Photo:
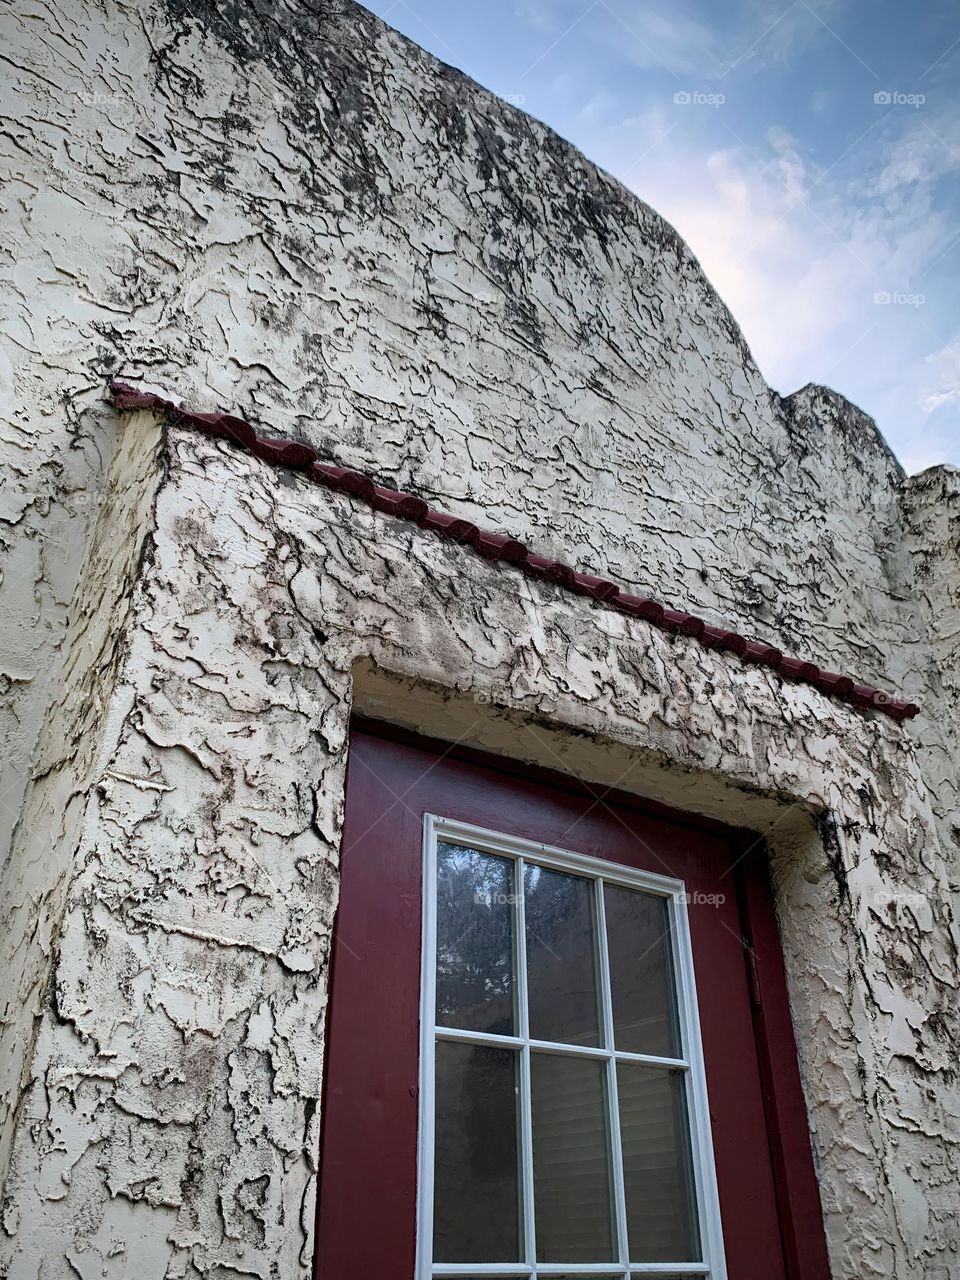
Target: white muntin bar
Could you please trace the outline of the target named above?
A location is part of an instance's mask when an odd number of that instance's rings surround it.
[[[617,1070],[616,1059],[610,1055],[607,1060],[608,1124],[608,1136],[619,1259],[625,1266],[629,1261],[624,1171],[621,1138]],[[598,878],[594,881],[596,932],[597,936],[601,1002],[603,1017],[603,1042],[609,1051],[613,1050],[615,1035],[603,886],[603,881]]]
[[[684,882],[456,821],[427,816],[424,834],[424,870],[421,1101],[419,1157],[417,1279],[487,1276],[507,1280],[543,1277],[606,1277],[611,1278],[697,1276],[726,1280],[725,1266]],[[519,1064],[517,1115],[522,1263],[432,1263],[435,1115],[435,1048],[439,1039],[517,1050]],[[537,1263],[532,1129],[531,1052],[603,1060],[606,1066],[607,1136],[610,1158],[612,1200],[619,1256],[609,1263]],[[514,892],[515,1035],[503,1035],[436,1026],[436,847],[438,839],[513,860]],[[703,1256],[702,1262],[630,1262],[628,1255],[627,1212],[619,1116],[617,1064],[621,1062],[684,1073],[697,1213]],[[524,869],[531,864],[594,880],[602,1047],[530,1039],[524,886]],[[677,1058],[623,1052],[615,1050],[610,968],[603,887],[606,882],[666,898],[683,1057]]]
[[[715,1277],[717,1273],[711,1271],[705,1263],[676,1263],[672,1264],[650,1263],[648,1264],[633,1264],[630,1269],[630,1276],[658,1277],[671,1277],[677,1275],[702,1276]]]
[[[535,1213],[532,1131],[532,1076],[529,1041],[529,1003],[526,956],[526,932],[524,880],[525,866],[524,858],[519,857],[515,869],[515,915],[517,971],[516,976],[518,1025],[523,1044],[521,1052],[520,1125],[523,1239],[525,1260],[532,1268],[536,1258]]]
[[[533,1268],[525,1264],[433,1264],[433,1277],[457,1277],[476,1276],[499,1277],[509,1280],[531,1276],[533,1272]]]
[[[441,817],[433,817],[436,838],[503,857],[521,857],[542,866],[591,877],[601,876],[605,881],[668,897],[684,890],[683,881],[656,873],[638,870],[554,846],[499,833],[493,830]]]
[[[561,1276],[574,1278],[584,1276],[609,1278],[609,1280],[629,1280],[633,1277],[672,1277],[676,1275],[710,1277],[710,1270],[705,1264],[671,1263],[634,1264],[627,1272],[618,1265],[598,1264],[585,1264],[541,1263],[535,1269],[524,1264],[436,1264],[433,1269],[433,1276],[458,1280],[462,1277],[495,1277],[499,1280],[523,1280],[527,1277],[554,1277]]]
[[[608,1048],[532,1039],[527,1041],[522,1037],[437,1026],[436,1039],[462,1041],[502,1048],[520,1048],[527,1043],[534,1050],[561,1055],[606,1059],[613,1058],[619,1061],[635,1063],[647,1066],[685,1071],[690,1066],[685,1059],[664,1057],[609,1050]]]
[[[676,1275],[710,1277],[709,1268],[704,1264],[679,1263],[669,1264],[654,1263],[646,1264],[634,1264],[627,1272],[617,1264],[587,1264],[541,1263],[534,1269],[524,1264],[435,1264],[433,1271],[434,1276],[457,1280],[461,1277],[496,1277],[500,1280],[521,1280],[526,1277],[567,1277],[571,1280],[584,1276],[609,1278],[613,1280],[629,1280],[633,1277],[672,1277]]]

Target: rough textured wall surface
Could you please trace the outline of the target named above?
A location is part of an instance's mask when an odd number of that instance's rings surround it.
[[[361,660],[460,697],[462,736],[481,745],[502,726],[513,750],[594,777],[590,736],[628,761],[626,786],[767,829],[835,1277],[955,1280],[958,1152],[956,937],[928,798],[909,731],[702,648],[582,601],[207,440],[175,431],[169,476],[157,498],[157,524],[105,723],[96,784],[87,789],[74,877],[7,1194],[4,1247],[9,1277],[309,1275],[326,963],[333,912],[352,668]],[[537,729],[518,734],[518,712]]]
[[[934,748],[926,755],[925,772],[937,812],[949,825],[953,844],[960,848],[960,818],[950,800],[956,793],[958,763],[960,759],[960,469],[944,466],[929,469],[907,480],[904,489],[905,528],[915,567],[915,591],[930,619],[929,634],[933,665],[930,687],[930,714],[940,719],[945,750]],[[954,884],[960,891],[960,859],[953,859]]]
[[[83,843],[86,802],[92,786],[105,784],[100,751],[109,706],[114,705],[127,624],[153,526],[152,501],[160,479],[157,451],[160,435],[151,415],[128,423],[108,475],[96,532],[74,599],[64,645],[52,673],[42,672],[53,687],[50,703],[39,737],[31,780],[0,885],[0,970],[4,975],[0,1008],[0,1171],[6,1172],[15,1123],[22,1121],[21,1107],[30,1077],[35,1035],[44,1011],[57,1010],[56,992],[50,988],[52,960],[61,947],[60,928],[66,894],[77,868],[74,862]],[[39,659],[51,660],[41,649]]]
[[[8,0],[0,10],[3,315],[0,446],[4,463],[0,723],[13,743],[7,801],[26,798],[5,870],[4,945],[11,967],[3,1100],[17,1154],[5,1205],[4,1252],[11,1277],[307,1275],[327,938],[334,902],[346,715],[355,660],[497,701],[467,724],[478,742],[525,711],[555,725],[551,748],[581,773],[599,767],[580,735],[597,734],[637,761],[637,791],[677,786],[696,809],[716,790],[718,814],[772,832],[778,895],[836,1275],[957,1278],[956,952],[943,870],[957,821],[956,479],[942,468],[905,482],[870,421],[836,394],[813,386],[783,400],[765,386],[733,322],[687,248],[662,220],[550,132],[412,46],[354,4]],[[202,407],[236,409],[267,430],[309,437],[322,451],[569,560],[853,674],[899,687],[926,710],[906,731],[540,588],[505,589],[506,575],[359,509],[209,446],[180,440],[178,470],[163,492],[152,560],[152,426],[139,418],[118,455],[101,385],[113,372],[162,384]],[[111,465],[110,510],[89,542]],[[808,824],[787,840],[791,804]]]
[[[103,446],[90,405],[108,371],[162,382],[202,407],[235,408],[268,430],[307,436],[328,455],[365,468],[641,590],[875,683],[892,682],[929,707],[930,661],[901,527],[900,470],[869,420],[835,393],[811,386],[783,400],[765,385],[734,322],[686,246],[661,218],[546,128],[444,66],[347,0],[225,1],[5,0],[2,161],[17,179],[4,190],[1,240],[9,261],[7,326],[13,392],[0,399],[11,421],[4,446],[24,472],[8,501],[16,619],[39,612],[54,646],[84,540],[68,519],[78,501],[94,503]],[[48,666],[16,632],[0,710],[14,727],[22,767],[43,699],[36,672]],[[74,558],[39,559],[49,520]],[[931,752],[943,751],[941,729],[930,719],[919,730]]]

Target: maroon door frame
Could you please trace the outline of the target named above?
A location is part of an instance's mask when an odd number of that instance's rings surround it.
[[[758,837],[602,787],[590,788],[564,776],[412,735],[384,724],[355,721],[351,738],[341,865],[341,896],[334,930],[325,1050],[315,1280],[414,1280],[420,1030],[422,815],[429,812],[662,872],[666,862],[692,892],[727,892],[724,906],[689,912],[729,1280],[829,1280],[829,1266],[777,926],[762,844]]]

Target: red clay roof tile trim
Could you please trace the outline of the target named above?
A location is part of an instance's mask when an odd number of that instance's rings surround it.
[[[794,682],[804,683],[862,709],[874,709],[900,721],[917,716],[920,707],[844,675],[824,670],[811,662],[785,656],[776,647],[706,623],[692,614],[666,607],[650,599],[624,593],[616,584],[529,552],[523,543],[504,535],[480,529],[470,521],[433,510],[421,498],[379,485],[360,472],[319,462],[315,449],[299,441],[261,437],[247,421],[224,413],[200,413],[186,410],[158,394],[115,381],[109,385],[113,403],[119,410],[152,409],[163,413],[169,422],[236,443],[269,464],[301,470],[309,480],[357,497],[377,510],[415,523],[445,539],[468,545],[485,559],[509,563],[530,577],[551,582],[562,588],[648,622],[666,632],[695,638],[704,648],[732,652],[746,663],[767,667]]]

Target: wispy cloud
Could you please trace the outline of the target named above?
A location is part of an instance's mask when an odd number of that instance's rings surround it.
[[[817,42],[834,39],[830,22],[841,8],[840,0],[820,0],[815,9],[803,0],[787,0],[726,6],[719,21],[717,6],[708,1],[680,0],[665,7],[659,0],[607,0],[605,21],[599,19],[591,27],[589,38],[601,45],[613,45],[618,55],[638,69],[657,71],[665,67],[672,72],[709,80],[727,77],[733,70],[755,71],[783,64]],[[554,5],[554,20],[559,23],[564,4]]]
[[[960,331],[951,342],[927,356],[925,362],[929,371],[929,380],[921,390],[919,404],[925,413],[932,414],[944,406],[960,403]]]
[[[930,449],[917,449],[916,424],[938,414],[928,437],[940,449],[951,433],[942,411],[960,412],[960,343],[954,339],[954,320],[923,282],[948,236],[953,215],[935,209],[939,185],[956,170],[957,159],[950,146],[917,145],[918,121],[878,133],[866,156],[858,156],[855,175],[840,165],[834,172],[814,163],[790,132],[773,126],[756,147],[730,136],[728,147],[706,147],[675,132],[668,147],[653,148],[629,185],[681,231],[740,324],[760,366],[773,385],[786,392],[810,380],[834,385],[875,415],[909,466],[929,465]],[[638,132],[658,132],[670,115],[661,109],[629,120],[630,148],[624,149],[623,170]],[[958,124],[949,113],[931,117],[935,133],[951,139]]]

